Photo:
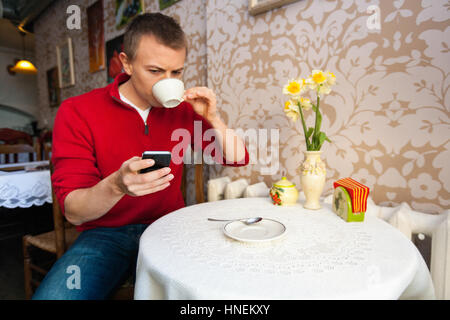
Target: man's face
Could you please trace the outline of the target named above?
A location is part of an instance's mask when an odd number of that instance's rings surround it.
[[[131,81],[134,88],[139,97],[153,107],[162,107],[160,103],[155,99],[152,93],[153,85],[160,80],[167,78],[174,78],[181,79],[183,74],[186,53],[186,49],[182,49],[176,50],[168,47],[158,42],[154,36],[143,35],[140,40],[134,60],[123,64],[126,73],[131,76]]]

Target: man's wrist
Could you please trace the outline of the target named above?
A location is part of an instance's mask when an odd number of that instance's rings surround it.
[[[120,187],[120,180],[119,171],[116,171],[109,176],[111,179],[108,184],[113,195],[116,196],[122,196],[125,194]]]
[[[223,123],[219,116],[216,115],[216,116],[211,119],[207,119],[209,123],[210,123],[212,127],[216,128],[223,124]]]

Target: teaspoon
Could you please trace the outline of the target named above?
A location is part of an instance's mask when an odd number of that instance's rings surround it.
[[[264,218],[260,217],[251,217],[253,218],[235,219],[224,220],[220,219],[208,218],[209,221],[240,221],[248,225],[256,223],[262,220]]]

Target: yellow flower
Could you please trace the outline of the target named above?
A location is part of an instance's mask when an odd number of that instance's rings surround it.
[[[308,85],[311,90],[317,91],[319,95],[326,95],[330,93],[331,92],[331,88],[330,87],[336,83],[336,78],[334,74],[328,71],[324,72],[320,70],[313,70],[311,77],[307,80]]]
[[[299,111],[297,106],[294,101],[290,100],[289,100],[287,101],[286,101],[284,109],[285,114],[295,122],[298,119],[299,115]]]
[[[335,84],[336,82],[336,76],[331,72],[327,71],[325,74],[326,78],[326,82],[328,86],[331,86]]]
[[[317,86],[317,85],[312,78],[313,77],[308,77],[310,78],[305,79],[305,85],[311,90],[316,90]]]
[[[320,100],[320,96],[329,94],[331,92],[331,88],[336,82],[336,76],[331,72],[314,69],[308,78],[299,78],[291,80],[283,87],[283,94],[289,95],[290,99],[284,103],[284,111],[287,117],[291,118],[295,123],[301,116],[302,127],[305,135],[306,149],[310,151],[316,151],[320,150],[325,140],[331,142],[324,132],[320,131],[321,121],[321,113],[319,109]],[[307,129],[304,114],[304,110],[306,111],[313,108],[315,115],[315,126]],[[313,104],[309,99],[301,96],[303,92],[308,90],[313,90],[314,92],[313,96],[317,99],[317,104]]]
[[[288,84],[284,86],[283,90],[283,94],[289,95],[294,97],[300,95],[304,90],[304,84],[302,80],[293,79],[289,81]]]
[[[330,93],[331,92],[331,88],[327,85],[321,85],[318,90],[318,94],[321,95],[326,95]]]
[[[289,100],[285,102],[284,111],[285,109],[285,111],[290,109],[292,102],[291,104],[291,100]]]
[[[302,108],[307,111],[307,110],[311,109],[312,105],[310,101],[310,99],[306,98],[300,97],[299,101]]]
[[[323,71],[319,70],[313,70],[312,72],[312,76],[311,76],[313,81],[318,85],[323,84],[327,79],[327,78]]]
[[[302,91],[305,91],[307,89],[308,85],[306,80],[308,79],[299,79],[300,83],[301,81]]]

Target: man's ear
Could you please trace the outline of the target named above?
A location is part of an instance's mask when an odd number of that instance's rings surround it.
[[[130,60],[129,60],[127,55],[123,52],[122,51],[119,55],[119,58],[121,62],[125,72],[129,75],[131,75],[133,70],[132,69],[132,65]]]

